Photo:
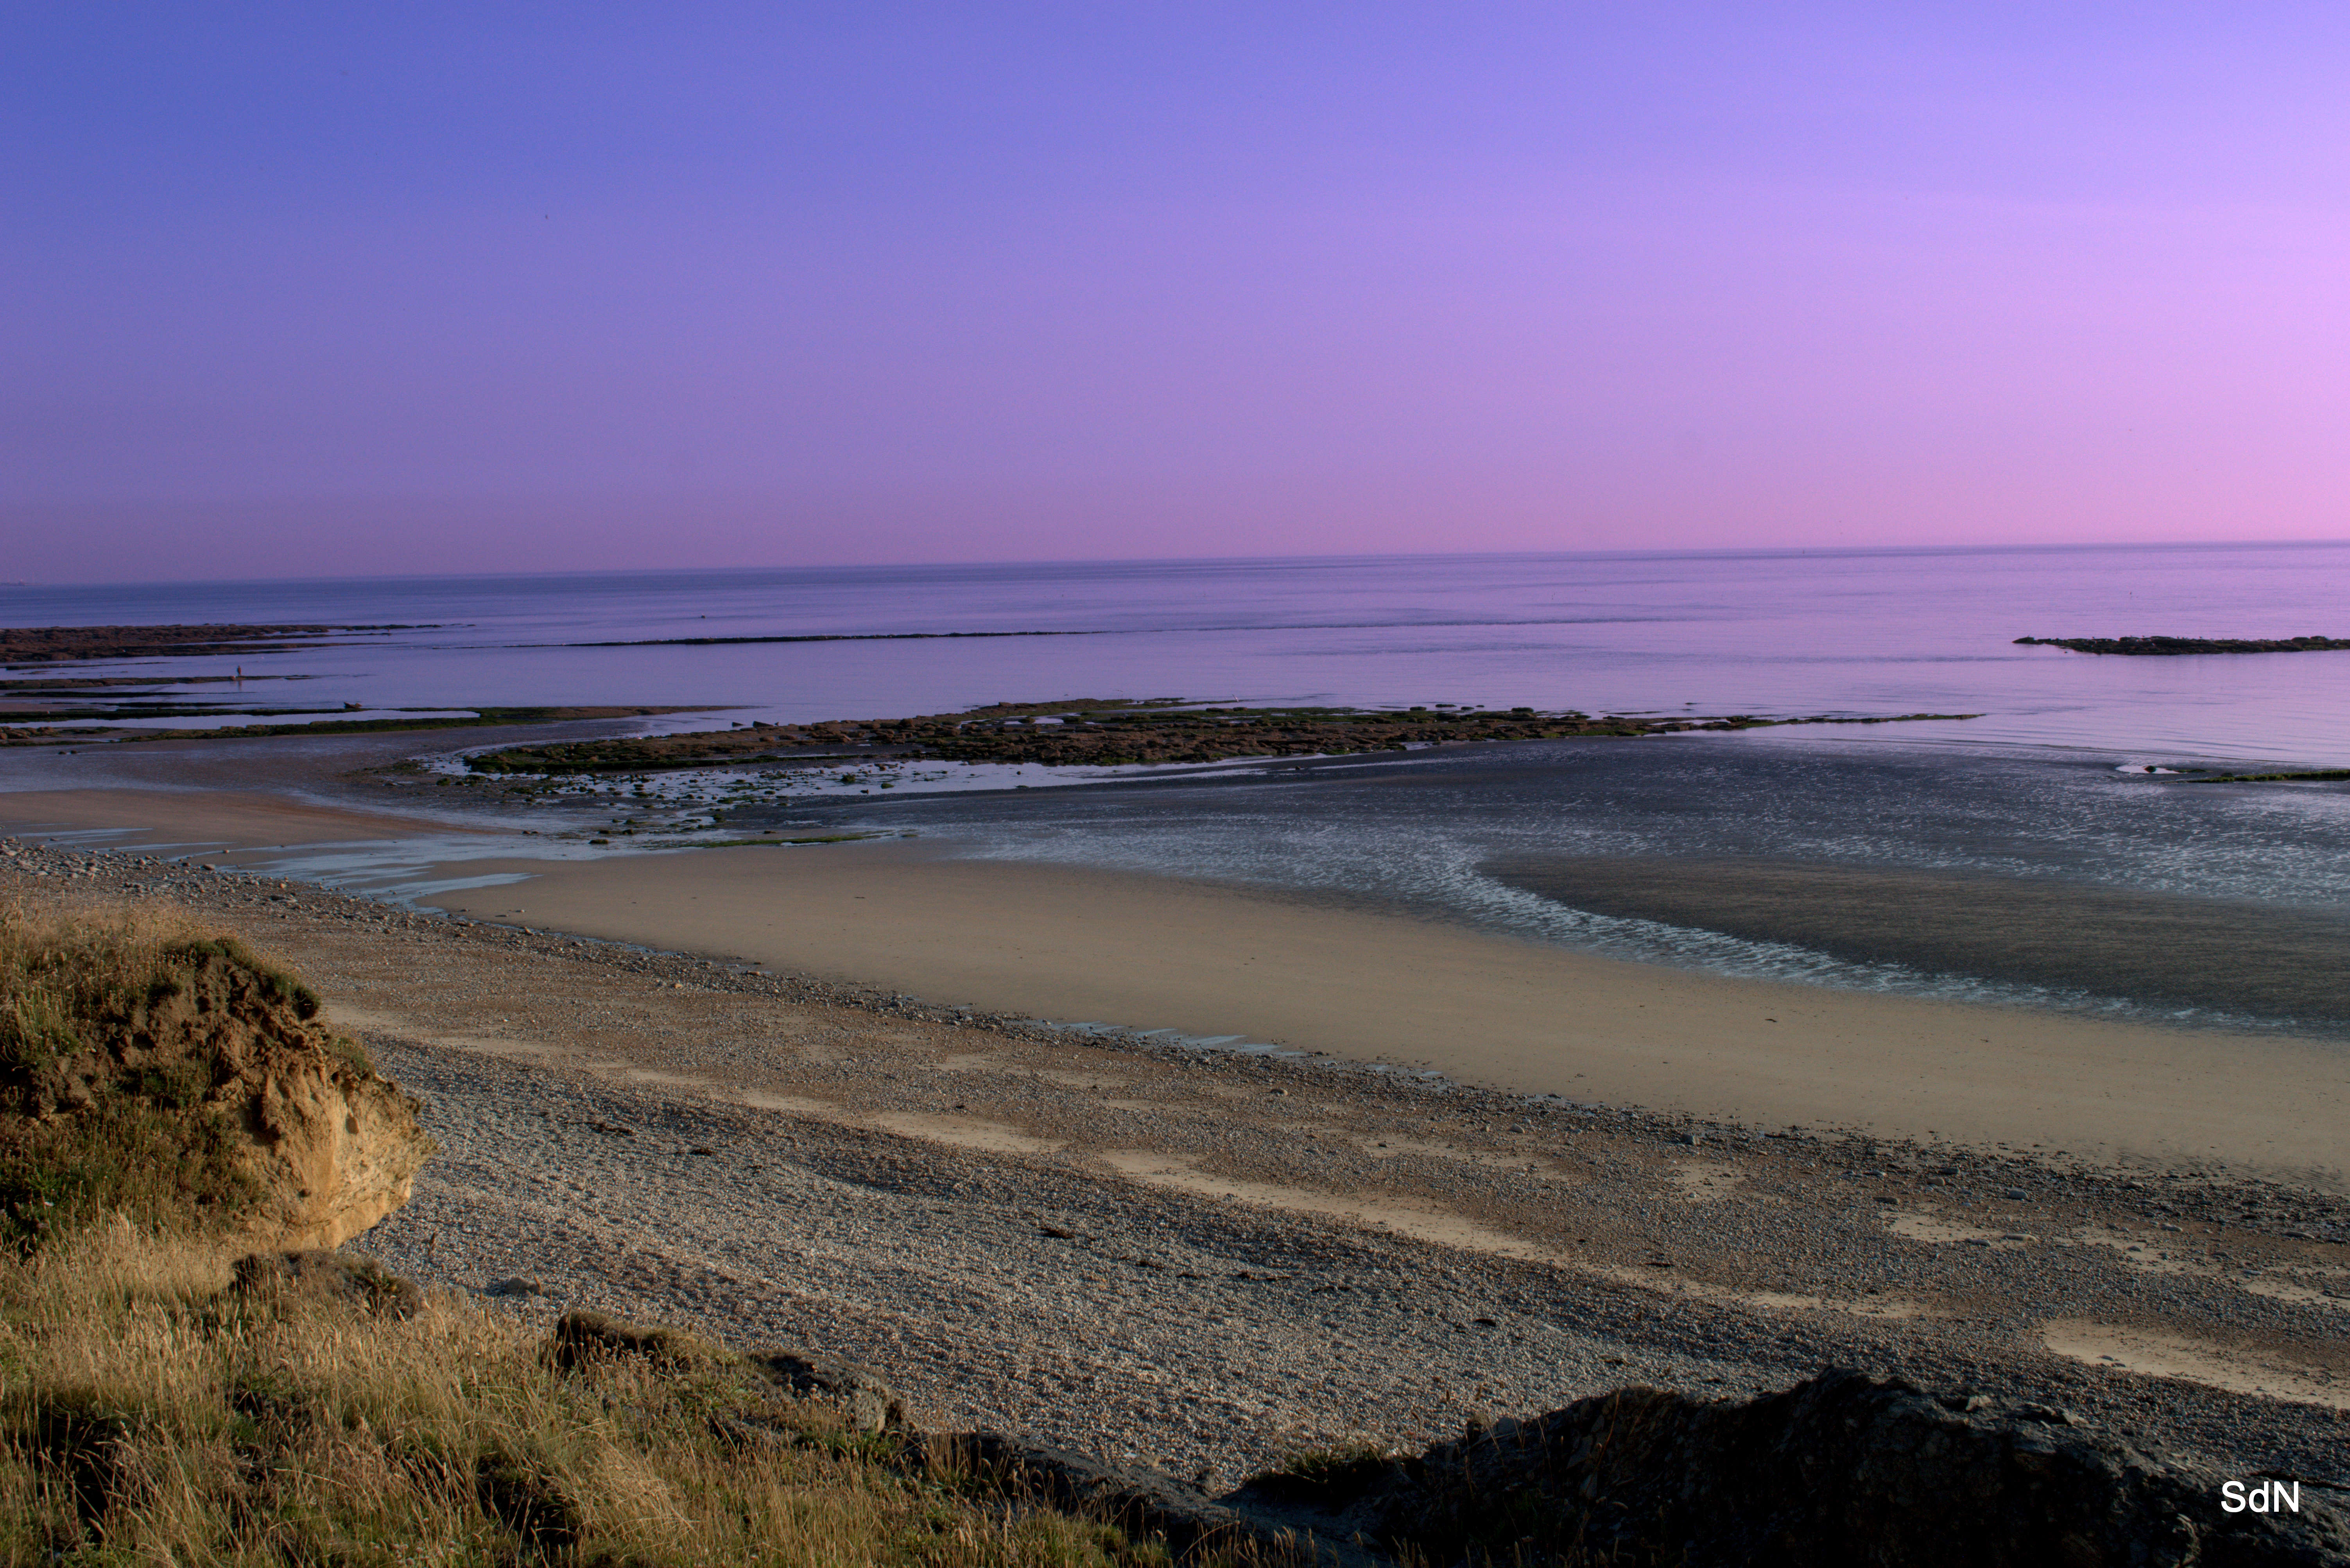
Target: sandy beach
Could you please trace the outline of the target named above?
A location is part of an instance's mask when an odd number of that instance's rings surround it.
[[[1841,1126],[1894,1137],[2012,1146],[2091,1159],[2224,1165],[2341,1183],[2340,1128],[2350,1113],[2350,1056],[2324,1044],[2277,1036],[2219,1033],[1731,979],[1611,961],[1443,924],[1200,882],[1017,862],[950,859],[921,845],[899,842],[633,855],[592,863],[466,862],[463,874],[527,873],[529,880],[441,899],[451,913],[727,958],[1044,1018],[1247,1038],[1341,1057],[1432,1069],[1461,1082],[1776,1127]]]
[[[739,1342],[809,1345],[882,1367],[932,1423],[994,1427],[1217,1481],[1329,1443],[1424,1443],[1492,1413],[1539,1410],[1631,1381],[1721,1396],[1783,1386],[1828,1365],[2060,1404],[2091,1423],[2238,1469],[2336,1471],[2350,1210],[2334,1195],[2248,1176],[2098,1168],[2042,1153],[1712,1122],[1684,1114],[1592,1107],[1302,1055],[1237,1054],[1123,1035],[1090,1041],[1011,1016],[619,942],[417,913],[303,885],[143,856],[0,845],[0,897],[170,899],[297,968],[390,1073],[424,1097],[424,1125],[442,1146],[409,1205],[359,1242],[411,1277],[544,1319],[572,1304],[701,1327]]]
[[[2339,1129],[2350,1116],[2350,1054],[2324,1040],[2170,1027],[2018,1007],[1974,1005],[1723,977],[1594,956],[1428,919],[1252,888],[1017,860],[959,858],[941,842],[890,841],[617,853],[593,859],[472,859],[430,867],[413,879],[520,877],[432,900],[455,916],[705,955],[1020,1016],[1242,1040],[1418,1070],[1501,1090],[1690,1114],[1756,1127],[1847,1127],[1887,1137],[2038,1151],[2054,1158],[2268,1173],[2341,1191],[2345,1179]],[[42,788],[0,793],[0,828],[21,833],[108,832],[119,846],[199,844],[221,866],[261,866],[284,846],[416,843],[495,832],[493,820],[379,811],[352,793],[296,797],[264,784],[251,789]]]

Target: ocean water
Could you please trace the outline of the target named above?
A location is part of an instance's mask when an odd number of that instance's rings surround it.
[[[1224,702],[1527,704],[1627,713],[1981,713],[1968,722],[1789,729],[1058,778],[1061,787],[923,794],[728,790],[726,780],[673,779],[675,789],[741,826],[918,832],[972,854],[1217,877],[1655,961],[1837,985],[2350,1036],[2350,791],[2337,785],[2193,785],[2147,766],[2350,763],[2350,653],[2110,659],[2013,645],[2017,636],[2350,634],[2350,545],[2091,549],[1355,558],[0,589],[0,617],[14,626],[192,621],[398,623],[412,628],[337,647],[244,659],[247,704],[452,710],[483,703],[708,703],[785,720],[908,715],[1000,700],[1169,696]],[[372,851],[304,851],[284,868],[397,894],[418,890],[421,860]],[[173,659],[50,671],[174,680],[228,672],[234,661]],[[51,784],[85,760],[0,752],[0,788]],[[463,732],[411,739],[420,754],[462,750]],[[786,636],[853,640],[598,646]],[[233,707],[241,694],[197,685],[184,691]]]
[[[2273,636],[2350,631],[2350,545],[2018,550],[1375,557],[0,588],[0,625],[212,621],[389,623],[417,627],[340,646],[246,660],[244,690],[191,689],[228,710],[264,706],[457,709],[478,703],[712,703],[790,720],[890,716],[1002,700],[1167,696],[1221,701],[1526,704],[1618,712],[1981,712],[1967,724],[1904,729],[1903,744],[2009,745],[2314,764],[2350,760],[2350,653],[2127,659],[2013,646],[2018,635]],[[72,671],[157,678],[229,674],[238,660],[173,659]],[[877,640],[613,647],[596,643],[827,635]]]

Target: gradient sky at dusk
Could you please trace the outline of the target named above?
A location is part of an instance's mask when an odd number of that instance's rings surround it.
[[[2350,536],[2350,9],[2335,5],[16,5],[0,25],[0,577],[63,580],[635,566],[1416,551]]]

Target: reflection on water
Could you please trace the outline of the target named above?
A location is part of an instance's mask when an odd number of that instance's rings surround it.
[[[2022,635],[2266,636],[2350,632],[2334,619],[2350,598],[2350,545],[2263,545],[2009,550],[1411,557],[444,578],[0,591],[5,624],[295,620],[420,626],[367,644],[242,659],[252,672],[305,679],[304,703],[458,709],[484,703],[733,704],[783,721],[908,715],[1003,700],[1171,696],[1219,701],[1520,704],[1617,712],[1983,712],[1931,736],[1952,743],[2082,746],[2171,758],[2350,761],[2350,653],[2110,659],[2012,644]],[[231,674],[235,659],[173,659],[73,667],[73,674],[173,679]],[[907,634],[916,639],[585,647],[665,639]]]

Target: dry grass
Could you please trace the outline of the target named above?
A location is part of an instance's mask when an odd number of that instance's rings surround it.
[[[982,1480],[921,1458],[899,1437],[858,1432],[831,1404],[793,1398],[739,1355],[608,1358],[567,1372],[501,1308],[447,1296],[404,1318],[278,1283],[244,1293],[233,1286],[237,1173],[203,1084],[167,1081],[174,1055],[159,1044],[191,1007],[311,1018],[317,1000],[293,977],[163,907],[32,909],[0,906],[0,1566],[522,1564],[1051,1565],[1116,1568],[1168,1563],[1167,1552],[1098,1523],[1013,1506]]]
[[[962,1479],[908,1460],[896,1438],[853,1432],[827,1405],[795,1400],[723,1366],[682,1370],[620,1361],[567,1375],[546,1365],[537,1345],[497,1309],[441,1298],[409,1321],[380,1319],[332,1300],[240,1298],[230,1293],[228,1251],[111,1223],[0,1267],[0,1563],[484,1564],[531,1562],[625,1564],[1141,1564],[1166,1559],[1098,1524],[1014,1509]]]
[[[192,962],[207,956],[228,957],[262,978],[272,994],[307,1019],[317,1013],[317,994],[289,973],[254,956],[234,937],[199,925],[174,906],[151,901],[91,908],[61,903],[40,908],[20,900],[0,905],[0,1064],[24,1066],[91,1043],[90,1033],[117,1023],[158,994],[171,994]]]

